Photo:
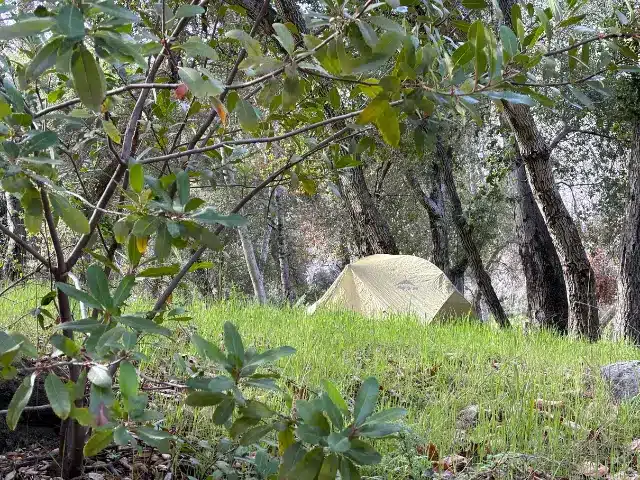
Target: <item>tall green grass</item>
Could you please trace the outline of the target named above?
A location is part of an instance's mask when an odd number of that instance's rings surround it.
[[[480,323],[450,322],[423,325],[409,317],[390,317],[383,320],[372,320],[347,312],[320,312],[312,316],[299,309],[253,306],[237,300],[207,305],[203,302],[190,304],[191,324],[178,326],[186,332],[173,341],[149,339],[143,347],[150,360],[145,366],[149,374],[167,378],[176,372],[172,357],[175,352],[192,352],[186,330],[194,328],[205,337],[218,342],[225,320],[236,324],[246,344],[262,349],[288,344],[298,349],[295,355],[281,362],[282,384],[297,396],[317,389],[323,379],[330,379],[346,394],[353,395],[361,379],[374,375],[383,387],[383,402],[390,405],[402,404],[410,410],[407,422],[412,431],[401,448],[393,452],[387,442],[380,447],[387,453],[381,470],[374,471],[386,478],[402,478],[410,473],[412,462],[428,465],[426,457],[409,459],[408,451],[416,457],[415,444],[433,443],[442,456],[460,452],[473,458],[476,465],[501,463],[496,455],[508,452],[528,467],[558,475],[569,475],[586,461],[608,464],[613,472],[627,468],[632,457],[627,447],[633,439],[640,436],[640,410],[635,402],[615,406],[599,375],[600,367],[611,362],[638,358],[638,350],[625,344],[604,341],[594,344],[560,337],[547,332],[526,333],[516,328],[505,332]],[[190,436],[213,440],[222,433],[209,421],[212,412],[204,410],[194,412],[175,397],[156,395],[153,401],[168,413],[167,424]],[[34,293],[30,288],[13,291],[14,298],[0,298],[0,326],[12,325],[31,335],[42,334],[33,326],[36,320],[28,316],[16,324],[16,319],[26,312],[17,311],[30,303],[25,299]],[[455,426],[459,411],[470,405],[478,405],[481,413],[477,425],[464,433]],[[535,406],[536,399],[563,402],[563,406],[544,416]],[[144,310],[149,303],[141,300],[132,309]]]

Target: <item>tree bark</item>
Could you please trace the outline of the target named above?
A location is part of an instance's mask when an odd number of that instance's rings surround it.
[[[628,171],[629,194],[621,243],[620,266],[618,281],[618,302],[614,328],[616,336],[630,340],[636,345],[640,345],[640,111],[635,117],[632,124],[633,132]],[[637,90],[636,99],[640,99],[640,77],[635,76],[633,80],[634,86]]]
[[[568,310],[567,295],[562,271],[562,267],[543,217],[536,203],[527,178],[523,161],[518,157],[515,163],[513,173],[517,196],[515,214],[515,221],[519,244],[519,253],[523,267],[525,279],[528,310],[528,316],[534,324],[542,328],[550,328],[562,333],[567,333],[568,323]]]
[[[427,194],[415,171],[410,168],[406,170],[405,175],[406,182],[426,211],[429,219],[429,224],[433,246],[432,258],[432,262],[446,274],[449,279],[453,282],[449,253],[449,240],[445,216],[444,187],[442,180],[441,166],[436,162],[432,162],[431,171],[431,177],[432,187],[429,194]]]
[[[520,153],[524,162],[531,187],[545,220],[562,265],[567,292],[569,309],[568,324],[570,333],[596,341],[600,335],[599,327],[597,301],[595,293],[595,277],[581,240],[579,232],[564,203],[555,183],[550,157],[551,152],[548,144],[538,129],[529,107],[522,104],[514,104],[503,101],[505,115],[516,137]],[[503,24],[511,26],[511,7],[517,2],[514,0],[498,0],[504,17]]]
[[[442,138],[438,136],[436,140],[436,156],[442,167],[444,182],[451,202],[453,218],[455,226],[477,282],[479,289],[496,321],[502,328],[510,327],[509,319],[504,311],[492,285],[491,279],[484,266],[478,249],[473,239],[471,229],[464,215],[461,202],[456,187],[451,165],[452,155],[451,148],[444,145]]]
[[[288,243],[286,240],[284,215],[283,208],[283,201],[284,189],[278,186],[275,191],[276,226],[277,232],[277,246],[280,269],[281,284],[284,297],[289,304],[293,304],[295,300],[295,293],[292,287],[290,273]]]
[[[354,240],[358,255],[362,257],[377,254],[399,254],[398,249],[388,224],[378,209],[375,202],[367,186],[363,168],[360,166],[340,169],[338,175],[340,190],[348,211],[352,227]]]
[[[25,253],[18,243],[12,239],[8,238],[2,271],[3,277],[12,281],[17,279],[24,271]],[[20,215],[21,207],[19,200],[8,192],[4,192],[6,207],[6,218],[7,228],[13,233],[17,235],[21,238],[26,239],[26,232],[25,227]]]

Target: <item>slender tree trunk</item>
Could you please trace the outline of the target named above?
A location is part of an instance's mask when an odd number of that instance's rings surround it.
[[[364,256],[383,253],[390,254],[399,254],[394,238],[386,221],[379,211],[367,186],[363,168],[359,166],[357,167],[340,169],[338,173],[340,189],[348,211],[352,226],[354,239],[359,255]]]
[[[520,153],[524,162],[531,187],[544,218],[561,262],[568,296],[569,314],[568,324],[570,333],[595,340],[600,337],[597,302],[595,292],[595,277],[581,240],[579,232],[564,203],[555,183],[550,157],[551,152],[549,146],[537,127],[530,108],[526,105],[503,102],[505,115],[516,137]],[[498,0],[504,17],[503,23],[511,27],[510,11],[516,0]]]
[[[3,267],[3,277],[11,280],[15,280],[24,272],[25,253],[21,247],[12,239],[8,237]],[[7,228],[13,233],[26,240],[26,231],[22,220],[20,216],[21,208],[19,200],[8,192],[4,193],[6,205],[6,218]]]
[[[253,288],[255,300],[260,304],[266,303],[266,294],[264,286],[264,279],[257,260],[253,243],[247,225],[242,225],[237,228],[247,268]],[[235,184],[235,172],[231,167],[225,171],[225,179],[228,184]]]
[[[437,162],[433,162],[431,169],[431,177],[432,187],[430,193],[427,194],[416,173],[413,169],[407,169],[405,173],[405,178],[408,185],[427,212],[433,245],[432,262],[446,274],[449,279],[453,282],[449,253],[449,240],[445,215],[444,188],[442,181],[441,167]]]
[[[489,307],[497,323],[503,328],[511,326],[509,320],[504,311],[492,285],[491,279],[484,266],[478,249],[473,239],[470,227],[464,215],[461,202],[456,187],[451,164],[452,156],[451,147],[445,147],[442,139],[438,136],[436,140],[436,155],[442,166],[444,180],[451,203],[454,223],[477,282],[478,287]]]
[[[627,339],[640,346],[640,113],[634,119],[632,127],[633,133],[628,172],[629,196],[626,211],[626,219],[622,236],[622,244],[620,260],[620,270],[618,280],[618,302],[614,330],[618,337]],[[636,75],[632,81],[637,91],[636,100],[640,99],[640,77]]]
[[[567,295],[562,271],[562,267],[543,217],[536,203],[527,178],[525,168],[520,158],[516,158],[513,174],[517,195],[515,218],[519,244],[519,253],[522,263],[525,277],[528,311],[528,315],[532,322],[539,327],[554,329],[562,333],[567,333],[568,323],[568,312]]]
[[[289,304],[293,304],[295,300],[295,293],[292,287],[290,273],[288,243],[286,240],[284,215],[283,208],[283,201],[284,189],[281,187],[276,187],[275,194],[276,223],[277,233],[277,246],[280,269],[281,282],[283,294]]]

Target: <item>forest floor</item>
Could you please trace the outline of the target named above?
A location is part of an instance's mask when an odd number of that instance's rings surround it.
[[[278,365],[282,385],[296,398],[311,396],[325,378],[332,380],[344,394],[353,396],[362,379],[375,375],[382,386],[382,401],[385,406],[403,406],[410,411],[405,423],[409,430],[398,439],[381,441],[375,446],[385,455],[381,464],[362,472],[369,477],[394,479],[425,478],[438,474],[460,478],[525,478],[530,479],[582,477],[636,478],[637,457],[640,453],[640,400],[614,404],[607,386],[600,377],[600,367],[617,361],[638,359],[638,350],[624,344],[602,341],[594,345],[543,332],[525,333],[517,327],[505,332],[477,323],[452,322],[422,326],[412,318],[394,317],[381,321],[372,321],[350,313],[323,312],[309,317],[301,309],[249,306],[235,300],[223,303],[194,303],[187,308],[194,321],[178,325],[185,330],[178,341],[150,340],[143,347],[150,360],[143,367],[149,377],[165,380],[175,379],[174,353],[193,355],[186,331],[195,328],[204,337],[214,341],[221,339],[222,324],[230,320],[236,324],[245,342],[261,350],[289,344],[298,352]],[[194,478],[206,478],[206,466],[216,461],[215,445],[224,432],[211,421],[212,409],[194,410],[184,405],[180,392],[160,391],[153,394],[153,404],[167,415],[164,425],[201,447],[192,457]],[[41,336],[34,319],[15,307],[21,303],[10,298],[0,298],[0,329],[12,325],[32,336]],[[271,393],[266,400],[284,409],[281,398]]]

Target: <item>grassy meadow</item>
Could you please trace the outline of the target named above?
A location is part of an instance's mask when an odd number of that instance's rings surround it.
[[[385,441],[379,448],[386,454],[381,465],[364,472],[377,478],[418,478],[430,465],[425,446],[432,443],[441,457],[460,454],[472,460],[468,471],[498,473],[518,479],[532,470],[563,478],[579,472],[587,461],[606,465],[612,473],[626,470],[634,461],[628,445],[640,435],[640,405],[631,402],[614,406],[599,376],[600,366],[619,360],[637,359],[638,350],[629,346],[605,341],[595,344],[562,338],[546,332],[524,333],[519,327],[506,332],[479,323],[451,322],[422,326],[413,318],[393,317],[377,322],[347,312],[323,312],[308,317],[302,309],[254,306],[236,300],[206,305],[198,301],[187,306],[193,324],[180,323],[176,341],[150,339],[143,345],[149,360],[144,369],[151,377],[169,379],[175,372],[173,353],[192,353],[186,331],[193,328],[210,341],[220,339],[224,321],[234,321],[246,344],[262,349],[285,345],[296,347],[297,354],[279,363],[283,386],[295,396],[305,396],[317,389],[323,379],[331,379],[345,394],[353,396],[361,379],[375,375],[383,388],[382,401],[389,406],[405,406],[410,412],[406,420],[409,432],[396,442]],[[166,424],[189,438],[209,439],[212,444],[223,433],[210,422],[212,410],[191,410],[176,396],[155,393],[153,402],[167,414]],[[13,328],[36,338],[45,335],[29,312],[49,287],[31,285],[0,297],[0,328]],[[464,430],[457,420],[461,410],[476,404],[480,413],[476,424]],[[139,299],[132,309],[143,310],[148,303]],[[266,400],[274,403],[283,402],[274,394]]]

